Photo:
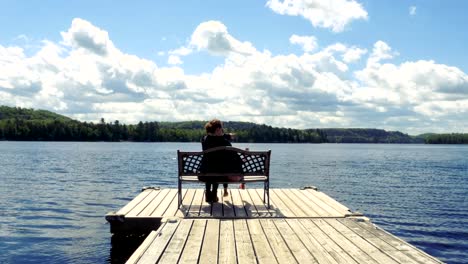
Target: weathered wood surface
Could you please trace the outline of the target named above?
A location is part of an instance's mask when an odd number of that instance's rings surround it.
[[[365,217],[358,217],[345,206],[327,195],[313,188],[301,189],[270,189],[271,208],[267,208],[263,202],[263,189],[253,189],[239,190],[231,185],[228,196],[223,197],[221,187],[218,194],[220,202],[213,204],[205,203],[204,189],[184,189],[182,206],[178,209],[177,190],[153,188],[144,190],[120,210],[105,217],[111,224],[111,231],[139,229],[142,231],[153,230],[126,263],[319,263],[441,263],[441,262],[402,240],[377,227]]]
[[[263,189],[249,189],[243,190],[235,188],[230,188],[228,197],[223,197],[222,192],[222,187],[218,193],[219,203],[210,204],[205,202],[204,189],[183,189],[183,202],[181,208],[177,208],[177,189],[148,189],[143,191],[134,199],[115,214],[123,215],[126,219],[148,217],[158,217],[163,218],[167,217],[202,218],[275,218],[291,217],[294,218],[301,217],[305,218],[314,217],[325,217],[329,218],[344,217],[350,214],[350,210],[322,192],[310,189],[301,190],[297,189],[270,189],[271,201],[271,206],[269,210],[263,202]]]
[[[409,263],[441,263],[441,262],[377,227],[368,221],[351,218],[305,218],[283,219],[271,218],[251,219],[179,219],[163,224],[158,230],[151,233],[136,252],[132,256],[127,263],[259,263]]]

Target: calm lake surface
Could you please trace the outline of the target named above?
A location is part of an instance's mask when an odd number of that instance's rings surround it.
[[[137,195],[143,186],[176,187],[177,167],[176,150],[200,150],[200,143],[79,143],[57,142],[0,142],[0,263],[121,263],[134,245],[124,245],[111,237],[104,215],[108,212],[118,210]],[[379,226],[448,263],[468,263],[468,146],[454,145],[389,145],[367,144],[234,144],[242,148],[248,147],[252,150],[272,150],[271,188],[298,188],[308,185],[313,185],[350,208],[362,212]]]

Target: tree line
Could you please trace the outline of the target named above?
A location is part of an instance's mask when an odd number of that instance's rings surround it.
[[[386,131],[381,129],[355,128],[324,128],[323,131],[327,136],[327,141],[330,143],[393,143],[424,143],[424,138],[417,136],[411,136],[398,131]]]
[[[203,125],[192,129],[168,127],[161,127],[158,122],[140,122],[135,125],[131,125],[121,124],[118,120],[108,123],[103,119],[97,124],[85,122],[54,120],[33,120],[9,119],[0,121],[0,140],[31,141],[110,141],[114,142],[123,141],[146,142],[199,142],[205,132]],[[306,131],[294,129],[279,128],[263,125],[258,125],[246,130],[237,130],[227,129],[227,131],[236,133],[235,142],[276,143],[321,143],[326,141],[325,136],[320,130],[312,131]]]
[[[114,142],[123,141],[146,142],[199,142],[205,133],[204,126],[207,121],[163,122],[140,122],[136,124],[123,124],[116,120],[112,122],[106,122],[103,117],[98,123],[88,122],[82,122],[48,111],[14,107],[0,106],[0,140],[35,141],[110,141]],[[453,133],[449,134],[425,134],[417,136],[412,136],[396,131],[387,131],[380,129],[342,128],[307,129],[303,130],[287,128],[280,128],[248,122],[241,122],[225,121],[224,125],[226,132],[236,133],[235,142],[263,143],[393,143],[457,144],[468,144],[468,134]]]
[[[123,141],[149,142],[177,141],[182,142],[199,141],[203,133],[201,130],[187,130],[164,128],[159,128],[158,122],[140,122],[135,125],[131,125],[121,124],[118,120],[108,123],[103,119],[98,123],[73,121],[53,120],[35,120],[9,119],[0,121],[0,140],[31,141],[110,141],[114,142]]]
[[[468,133],[452,133],[448,134],[432,134],[428,135],[425,139],[425,143],[428,144],[468,144]]]

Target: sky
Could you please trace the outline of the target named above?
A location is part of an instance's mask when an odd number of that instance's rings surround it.
[[[10,1],[0,0],[0,105],[49,110],[82,121],[98,122],[103,117],[108,123],[118,119],[120,123],[134,124],[140,121],[177,121],[221,119],[227,121],[243,121],[289,128],[375,128],[402,132],[414,135],[429,132],[468,132],[468,60],[467,49],[468,1],[414,0],[308,0],[164,1]]]

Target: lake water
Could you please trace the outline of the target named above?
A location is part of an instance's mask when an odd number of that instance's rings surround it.
[[[176,150],[200,150],[200,143],[77,143],[55,142],[0,142],[0,263],[121,263],[142,238],[136,238],[133,245],[123,245],[116,239],[112,239],[104,216],[107,212],[119,209],[138,194],[143,186],[176,187],[177,167]],[[384,229],[448,263],[468,263],[468,146],[452,145],[389,145],[367,144],[234,144],[242,148],[248,147],[252,150],[272,150],[271,188],[298,188],[308,185],[313,185],[350,208],[363,213]]]

